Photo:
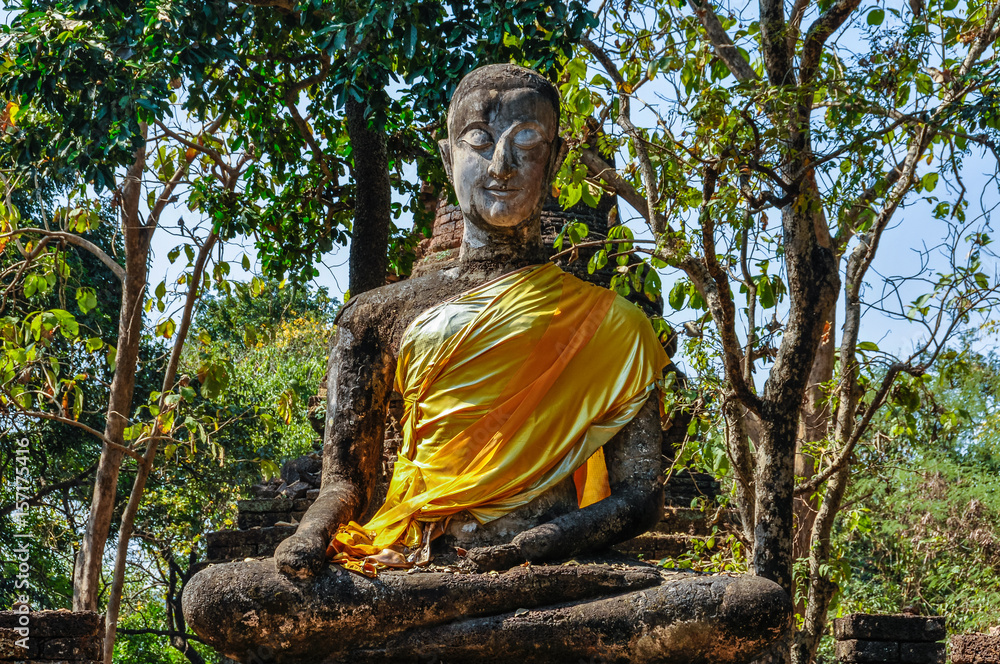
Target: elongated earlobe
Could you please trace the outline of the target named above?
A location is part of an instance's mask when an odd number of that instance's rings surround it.
[[[453,184],[452,169],[451,147],[449,139],[440,139],[438,143],[444,169],[449,182]]]

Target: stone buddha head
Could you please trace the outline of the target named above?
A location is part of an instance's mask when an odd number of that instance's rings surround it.
[[[446,172],[453,185],[465,219],[465,241],[463,252],[481,247],[486,243],[515,244],[528,249],[540,244],[539,219],[541,209],[557,169],[561,143],[559,136],[559,96],[553,85],[538,73],[516,65],[503,64],[481,67],[468,74],[459,84],[450,104],[447,122],[449,136],[439,143]]]

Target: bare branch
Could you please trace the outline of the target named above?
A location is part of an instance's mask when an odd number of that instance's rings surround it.
[[[120,281],[124,281],[126,274],[124,268],[111,257],[93,243],[78,235],[61,231],[51,231],[39,228],[23,228],[0,234],[0,238],[10,237],[28,233],[42,235],[48,238],[59,240],[85,250],[93,255],[110,269]]]
[[[689,4],[702,25],[716,55],[722,60],[737,79],[741,82],[747,82],[759,80],[759,76],[739,51],[721,24],[720,20],[706,0],[688,0]]]
[[[236,2],[256,7],[270,7],[289,13],[295,13],[296,3],[294,0],[235,0]]]
[[[790,54],[786,41],[786,24],[784,14],[784,0],[759,0],[761,47],[764,62],[770,83],[779,86],[790,84]]]
[[[95,463],[88,468],[74,476],[68,479],[45,486],[32,496],[28,498],[26,502],[30,505],[38,505],[44,497],[52,493],[66,489],[87,484],[87,478],[97,469],[97,464]],[[16,510],[17,502],[0,507],[0,517],[7,516]]]
[[[714,221],[707,206],[715,191],[717,172],[711,168],[705,168],[703,200],[700,217],[702,228],[702,239],[704,263],[689,258],[682,266],[702,292],[717,327],[723,347],[723,360],[727,378],[737,399],[748,409],[759,414],[762,407],[761,400],[752,390],[744,378],[742,349],[735,330],[735,307],[728,275],[718,262],[714,237]]]
[[[639,160],[644,185],[646,189],[646,204],[647,212],[646,219],[651,224],[654,234],[659,235],[666,229],[657,225],[656,207],[659,197],[655,171],[653,167],[641,134],[632,122],[630,116],[630,95],[623,77],[615,64],[604,50],[588,38],[581,38],[581,44],[602,64],[617,86],[619,93],[619,110],[616,121],[626,134],[632,138],[634,149]]]
[[[840,0],[819,16],[808,30],[800,59],[799,70],[800,83],[805,84],[811,82],[821,57],[827,38],[839,29],[860,4],[860,0]]]
[[[24,416],[54,421],[76,427],[96,437],[106,446],[119,451],[131,457],[137,461],[141,462],[142,458],[139,454],[130,448],[113,442],[96,430],[81,422],[55,414],[42,411],[29,411],[21,410],[17,411]]]
[[[216,150],[206,145],[200,145],[180,135],[169,128],[160,121],[156,121],[157,127],[166,135],[189,148],[208,155],[213,161],[221,169],[228,175],[233,175],[232,169],[223,159],[221,154]]]
[[[786,42],[788,53],[791,55],[795,53],[796,44],[800,35],[801,23],[810,4],[810,0],[795,0],[789,20]]]
[[[980,31],[978,36],[972,42],[969,52],[961,65],[955,73],[956,77],[961,78],[968,74],[973,66],[988,46],[1000,37],[1000,30],[993,30],[1000,20],[1000,2],[996,3]]]
[[[651,227],[660,229],[660,233],[670,230],[665,217],[654,210],[652,219],[648,216],[649,210],[646,199],[626,180],[622,178],[615,168],[609,164],[593,149],[580,149],[581,162],[588,167],[589,173],[602,181],[640,213]]]

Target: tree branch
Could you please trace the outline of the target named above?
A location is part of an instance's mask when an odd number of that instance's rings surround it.
[[[789,55],[794,55],[801,28],[801,22],[810,4],[810,0],[795,0],[789,20],[786,42]]]
[[[633,146],[640,163],[643,183],[646,188],[646,208],[648,214],[644,216],[650,224],[655,235],[659,236],[665,229],[657,224],[656,206],[659,198],[655,172],[640,133],[630,119],[630,95],[627,91],[626,83],[617,67],[605,51],[590,39],[585,37],[580,42],[604,67],[616,84],[619,94],[619,111],[616,119],[617,123],[633,141]]]
[[[786,41],[786,24],[784,16],[784,0],[759,0],[759,7],[762,53],[769,80],[772,85],[781,86],[793,83],[789,78],[790,70],[790,56]]]
[[[47,485],[25,501],[30,505],[38,505],[44,497],[54,492],[69,488],[85,485],[87,477],[93,473],[97,467],[96,461],[89,468],[66,480]],[[0,517],[6,516],[12,513],[18,507],[16,502],[0,507]]]
[[[637,210],[652,227],[661,229],[661,233],[665,231],[670,232],[666,218],[654,210],[654,216],[650,219],[647,200],[625,179],[593,149],[580,149],[581,163],[586,165],[591,176],[601,180],[632,207]]]
[[[105,435],[83,423],[61,416],[41,411],[28,411],[20,410],[19,413],[25,416],[54,421],[79,428],[96,437],[106,446],[119,451],[131,457],[141,463],[143,458],[136,452],[130,448],[111,441]]]
[[[860,0],[840,0],[819,16],[810,27],[807,33],[800,58],[799,71],[799,79],[801,84],[807,84],[811,82],[821,57],[823,49],[828,38],[841,26],[860,4]]]
[[[195,634],[191,633],[179,632],[171,630],[143,629],[118,629],[117,633],[128,635],[141,635],[148,634],[160,636],[179,637],[189,640],[193,640],[202,643],[207,643]]]
[[[722,60],[737,79],[743,83],[759,80],[759,76],[739,51],[721,24],[720,20],[706,0],[688,0],[690,6],[701,23],[716,55]]]
[[[1000,1],[993,8],[977,37],[972,42],[969,52],[961,65],[955,73],[958,78],[963,77],[969,73],[972,67],[988,46],[996,40],[1000,34],[1000,30],[994,31],[994,27],[1000,22]]]
[[[20,228],[0,235],[0,239],[27,233],[35,233],[49,238],[56,239],[85,250],[93,255],[111,270],[120,281],[124,281],[126,274],[124,268],[111,257],[93,243],[78,235],[61,231],[52,231],[39,228]]]

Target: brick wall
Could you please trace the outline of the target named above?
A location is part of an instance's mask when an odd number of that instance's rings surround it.
[[[32,611],[24,614],[13,611],[0,611],[0,662],[18,662],[22,664],[97,664],[102,659],[103,639],[103,619],[98,613],[59,611]],[[27,633],[27,648],[23,648],[24,631],[26,627]],[[27,626],[22,618],[27,615]]]
[[[951,658],[952,664],[1000,664],[1000,635],[988,634],[965,634],[952,637],[951,642]]]
[[[870,664],[893,663],[918,664],[945,664],[945,618],[903,614],[891,615],[853,614],[833,621],[837,661],[844,663],[865,663]]]

